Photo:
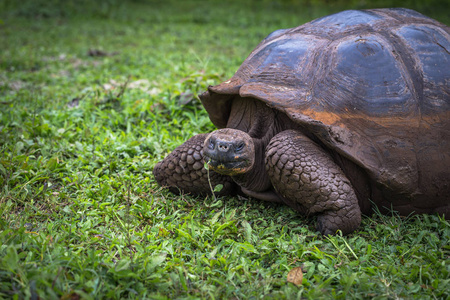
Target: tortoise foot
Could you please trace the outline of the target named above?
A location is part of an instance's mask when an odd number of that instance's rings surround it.
[[[317,222],[316,229],[323,235],[335,235],[339,230],[345,235],[351,233],[359,227],[361,220],[361,215],[360,210],[355,208],[350,211],[346,209],[342,209],[338,211],[331,211],[325,212],[317,217]]]

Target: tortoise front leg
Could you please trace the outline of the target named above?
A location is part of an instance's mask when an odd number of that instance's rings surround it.
[[[287,130],[276,135],[269,144],[266,150],[266,167],[272,184],[288,205],[305,214],[318,214],[318,220],[317,228],[323,235],[334,234],[340,229],[344,234],[350,233],[359,227],[361,220],[361,213],[356,195],[350,182],[342,170],[321,147],[298,131],[292,130]]]
[[[162,187],[168,187],[171,191],[176,193],[180,191],[185,193],[189,193],[195,195],[203,195],[212,193],[208,180],[208,172],[204,167],[204,163],[202,154],[204,141],[207,134],[200,134],[191,138],[171,152],[165,159],[156,164],[153,171],[156,180]],[[236,193],[237,186],[229,176],[222,175],[210,170],[209,175],[212,188],[219,184],[223,185],[222,190],[217,194],[222,195],[232,195]]]

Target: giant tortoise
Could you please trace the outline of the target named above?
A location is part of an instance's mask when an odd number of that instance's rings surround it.
[[[275,31],[264,39],[249,56],[231,79],[208,89],[200,98],[214,125],[219,129],[211,133],[196,135],[177,148],[155,167],[153,172],[158,183],[173,190],[194,194],[211,193],[210,185],[223,184],[222,195],[244,194],[258,199],[284,203],[304,215],[317,215],[317,228],[322,234],[351,233],[360,225],[362,213],[371,214],[373,203],[381,209],[394,210],[403,215],[414,213],[435,213],[450,216],[450,28],[413,10],[398,9],[349,10],[314,20],[299,27]],[[204,169],[204,162],[208,163],[210,171]]]

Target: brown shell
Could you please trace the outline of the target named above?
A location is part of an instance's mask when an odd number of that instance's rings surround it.
[[[295,28],[276,31],[263,40],[249,56],[231,79],[211,88],[200,97],[214,124],[219,128],[225,127],[230,113],[230,102],[234,95],[259,99],[271,107],[283,112],[302,127],[315,135],[328,147],[354,162],[366,170],[371,179],[397,194],[443,197],[443,193],[449,193],[450,165],[450,28],[434,20],[408,9],[377,9],[360,11],[347,11],[321,18]]]

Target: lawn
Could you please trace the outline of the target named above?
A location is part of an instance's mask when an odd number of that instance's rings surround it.
[[[251,299],[263,298],[286,299],[372,298],[377,299],[450,299],[450,223],[437,215],[400,217],[394,212],[387,216],[376,213],[365,217],[359,230],[347,236],[322,237],[315,230],[315,221],[300,216],[288,207],[240,197],[197,198],[169,193],[157,185],[152,174],[153,166],[173,149],[194,134],[215,130],[196,95],[208,87],[228,79],[260,40],[276,29],[293,27],[318,17],[349,8],[369,8],[369,2],[312,0],[296,1],[91,1],[59,0],[25,1],[3,0],[0,6],[0,299],[110,299],[127,298],[150,299]],[[403,6],[415,9],[450,25],[449,6],[445,1],[386,1],[372,1],[371,7]],[[303,269],[303,278],[297,286],[287,281],[289,271],[298,267]]]

